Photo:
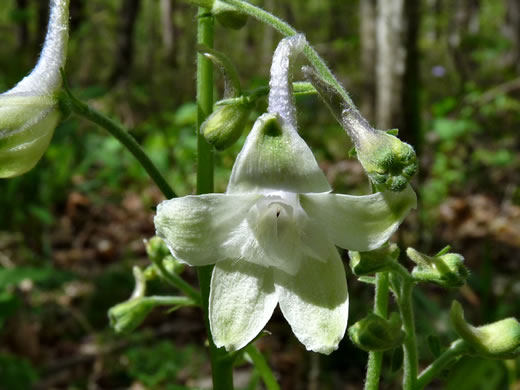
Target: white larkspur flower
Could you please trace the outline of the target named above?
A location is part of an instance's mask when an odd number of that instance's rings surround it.
[[[20,81],[16,86],[0,95],[0,178],[10,177],[22,174],[34,167],[47,148],[61,116],[58,105],[57,93],[61,86],[60,68],[64,66],[68,39],[68,12],[69,0],[51,0],[51,7],[48,30],[43,48],[38,63],[29,75]]]
[[[289,59],[302,48],[305,42],[302,35],[282,40],[273,58],[269,112],[258,118],[234,165],[226,194],[211,194],[191,196],[164,201],[158,207],[154,221],[158,235],[164,239],[173,255],[179,260],[195,266],[215,264],[210,287],[209,312],[210,326],[215,344],[228,350],[237,350],[247,345],[264,327],[278,304],[297,338],[310,350],[327,354],[336,349],[346,330],[348,315],[348,295],[344,266],[335,246],[360,251],[374,250],[386,241],[417,201],[411,187],[401,193],[382,192],[366,196],[353,196],[331,193],[331,188],[308,146],[297,133],[295,113],[291,100],[289,69]]]

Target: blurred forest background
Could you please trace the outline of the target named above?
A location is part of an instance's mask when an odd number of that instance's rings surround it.
[[[472,273],[465,287],[450,292],[424,284],[415,294],[417,323],[423,367],[432,360],[435,334],[445,346],[456,337],[447,317],[451,299],[462,300],[469,321],[480,324],[520,314],[520,84],[520,3],[516,0],[283,0],[259,0],[254,2],[285,19],[304,34],[326,60],[366,117],[379,129],[399,128],[401,138],[415,146],[422,165],[414,184],[420,199],[419,209],[412,213],[395,238],[402,244],[433,254],[448,244],[464,256]],[[103,131],[76,117],[69,117],[58,128],[47,153],[34,170],[20,177],[0,181],[0,390],[37,389],[176,389],[209,387],[209,365],[204,345],[203,321],[198,310],[186,308],[171,314],[164,310],[154,311],[139,330],[129,336],[118,336],[108,326],[107,309],[130,296],[133,286],[131,266],[148,264],[142,239],[153,237],[153,207],[163,198],[131,155]],[[180,195],[194,193],[196,156],[195,119],[195,9],[177,0],[71,0],[71,33],[67,74],[78,96],[127,125]],[[285,389],[361,389],[367,355],[345,339],[338,351],[327,357],[305,352],[278,311],[266,328],[274,333],[258,342]],[[0,0],[0,92],[10,88],[34,67],[46,30],[48,2],[43,0]],[[315,95],[297,99],[300,128],[337,193],[366,193],[369,185],[357,160],[348,158],[350,141]],[[267,84],[271,55],[281,35],[251,19],[243,30],[233,31],[216,26],[216,48],[226,53],[238,67],[245,90]],[[463,358],[433,389],[485,390],[520,389],[520,363]],[[352,323],[368,313],[372,290],[349,275]],[[245,137],[245,133],[235,147],[216,155],[216,191],[224,191],[234,159]],[[237,388],[257,389],[258,374],[246,363],[237,369]],[[382,389],[398,389],[397,365],[389,353],[385,358]],[[187,269],[182,276],[196,284],[195,270]],[[263,101],[251,116],[250,123],[266,109]],[[216,97],[222,97],[222,80],[217,78]],[[155,291],[171,293],[166,286],[155,285]]]

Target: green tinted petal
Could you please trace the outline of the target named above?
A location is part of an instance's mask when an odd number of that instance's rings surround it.
[[[327,192],[331,190],[330,186],[325,176],[319,167],[310,149],[293,127],[287,124],[276,115],[270,114],[264,114],[258,118],[247,140],[234,165],[227,191],[228,194],[253,192],[264,193],[275,191],[304,192]]]
[[[387,191],[364,196],[354,196],[338,194],[300,194],[300,203],[309,216],[321,225],[335,245],[346,249],[358,251],[369,251],[377,248],[389,239],[412,208],[416,208],[416,195],[410,186],[400,193]]]
[[[217,347],[225,347],[229,352],[242,348],[252,341],[264,327],[270,318],[277,304],[277,297],[274,286],[272,269],[260,266],[244,261],[227,260],[218,263],[214,268],[211,282],[209,302],[209,317],[212,336]]]
[[[250,231],[246,229],[241,229],[241,223],[246,216],[247,212],[260,196],[255,194],[234,195],[216,194],[206,194],[208,195],[190,196],[168,200],[159,204],[154,222],[158,236],[164,239],[174,257],[180,261],[196,266],[211,264],[227,258],[240,258],[243,245],[249,240]]]
[[[53,98],[46,96],[29,96],[25,94],[0,95],[0,178],[6,178],[22,174],[34,167],[46,150],[60,118],[60,114]]]
[[[325,264],[309,258],[303,260],[299,272],[293,276],[274,269],[275,287],[279,297],[280,308],[296,336],[305,346],[308,350],[328,354],[337,349],[339,343],[344,336],[348,320],[348,298],[347,285],[344,267],[337,250],[331,248],[331,256]]]

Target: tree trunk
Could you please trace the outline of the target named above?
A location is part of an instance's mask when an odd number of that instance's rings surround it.
[[[172,0],[160,0],[161,31],[163,45],[165,52],[167,58],[172,58],[174,53],[174,30],[172,20]]]
[[[462,93],[467,80],[471,79],[471,75],[473,67],[470,56],[466,53],[471,53],[471,47],[467,47],[467,37],[472,34],[477,34],[479,27],[479,12],[480,4],[479,0],[461,0],[455,3],[455,7],[452,11],[453,16],[450,22],[450,32],[448,42],[451,56],[460,78],[459,92]]]
[[[376,123],[377,127],[384,130],[389,129],[398,125],[401,112],[402,79],[405,67],[406,51],[404,44],[405,21],[404,14],[404,0],[379,0],[377,11],[377,25],[376,29],[377,45],[376,86]]]
[[[507,19],[508,33],[510,40],[511,38],[513,48],[512,53],[512,59],[515,65],[517,72],[520,72],[520,3],[516,0],[507,0],[507,13],[506,11]]]
[[[360,4],[360,28],[361,50],[361,66],[363,74],[363,84],[361,100],[361,110],[363,114],[370,122],[374,122],[374,118],[376,99],[376,12],[376,0],[363,0]]]
[[[133,37],[136,23],[140,8],[141,0],[124,0],[119,14],[120,18],[120,23],[118,31],[117,46],[115,53],[115,65],[109,80],[109,85],[114,85],[126,79],[127,78],[133,62],[134,54],[134,41]]]
[[[420,98],[420,67],[419,61],[421,57],[419,52],[418,41],[421,17],[420,2],[416,0],[405,0],[406,34],[405,42],[406,50],[405,71],[402,80],[402,106],[401,110],[402,116],[399,124],[400,138],[414,146],[418,154],[420,153],[422,139],[421,135]]]

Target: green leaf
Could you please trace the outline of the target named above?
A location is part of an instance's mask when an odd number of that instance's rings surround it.
[[[503,389],[507,389],[507,373],[505,368],[503,362],[494,360],[485,360],[478,358],[463,358],[451,369],[443,390],[480,390]]]
[[[50,288],[58,286],[75,278],[72,273],[66,272],[49,267],[18,267],[16,268],[0,268],[0,289],[3,289],[11,285],[17,285],[22,281],[28,279],[41,286]]]
[[[6,355],[0,355],[0,389],[19,390],[24,390],[31,389],[33,384],[34,384],[38,378],[37,372],[28,360]]]
[[[437,358],[441,353],[441,349],[440,338],[436,335],[429,335],[427,339],[428,345],[431,352],[434,357]]]
[[[400,370],[403,364],[404,356],[403,349],[404,348],[400,347],[394,350],[391,357],[391,365],[390,363],[392,373],[395,373]]]

